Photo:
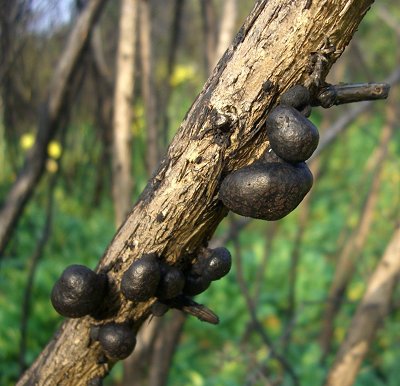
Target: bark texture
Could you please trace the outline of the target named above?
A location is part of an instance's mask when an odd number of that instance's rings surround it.
[[[388,312],[392,295],[400,273],[400,228],[398,227],[393,236],[384,254],[375,271],[369,281],[366,292],[358,307],[346,336],[345,340],[342,344],[337,355],[333,366],[328,376],[325,386],[349,386],[353,385],[361,364],[377,331]]]
[[[24,165],[18,176],[16,181],[11,188],[0,210],[0,256],[2,255],[20,215],[23,210],[43,172],[46,159],[47,145],[54,136],[59,126],[60,120],[65,108],[71,85],[86,47],[89,42],[92,29],[101,12],[106,0],[91,0],[79,17],[68,41],[67,45],[54,73],[48,92],[48,97],[40,115],[36,140],[35,144],[25,161]]]
[[[116,227],[120,226],[131,208],[132,204],[131,141],[132,102],[134,87],[134,72],[136,40],[138,4],[137,0],[123,0],[121,4],[121,9],[119,25],[119,36],[117,57],[116,76],[113,114],[113,150],[112,154],[113,164],[113,182],[112,189],[115,215]]]
[[[88,381],[107,374],[113,362],[104,358],[97,342],[90,342],[89,331],[91,325],[114,321],[132,321],[136,330],[148,316],[153,300],[136,304],[126,300],[119,292],[122,273],[142,254],[154,252],[164,260],[179,267],[187,266],[198,249],[206,244],[227,211],[218,199],[218,192],[221,180],[226,174],[255,160],[268,148],[268,139],[263,125],[270,110],[276,103],[280,94],[295,84],[312,84],[325,77],[330,67],[347,45],[373,0],[343,0],[310,2],[306,0],[259,0],[230,47],[188,112],[169,148],[167,155],[150,181],[130,214],[115,236],[98,265],[98,270],[107,274],[111,291],[104,300],[102,320],[96,320],[89,317],[66,321],[36,361],[20,380],[18,385],[87,385]],[[313,66],[318,52],[327,47],[327,37],[335,49],[329,54],[325,51],[326,61],[324,66]],[[221,126],[221,120],[228,123]]]

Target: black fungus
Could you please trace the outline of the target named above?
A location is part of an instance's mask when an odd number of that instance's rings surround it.
[[[211,282],[211,280],[206,274],[202,275],[194,275],[189,273],[186,277],[186,279],[185,284],[183,289],[183,293],[189,296],[194,296],[199,294],[203,292],[210,286]]]
[[[136,344],[136,337],[131,327],[126,323],[110,323],[100,327],[98,335],[98,339],[102,348],[104,352],[107,356],[112,359],[123,359],[129,356],[132,352]]]
[[[105,275],[96,273],[85,266],[81,265],[72,265],[65,269],[61,276],[56,282],[52,290],[51,299],[53,306],[57,312],[64,316],[72,318],[78,318],[89,314],[95,312],[100,305],[104,297],[107,285],[107,280]]]
[[[305,163],[291,164],[280,161],[274,162],[260,162],[240,169],[228,175],[222,182],[219,196],[226,207],[235,213],[244,216],[272,221],[277,220],[287,215],[296,208],[311,188],[313,181],[312,174]]]
[[[158,287],[156,292],[156,296],[161,299],[169,299],[178,296],[182,291],[185,284],[185,278],[183,274],[180,270],[175,267],[172,267],[165,264],[162,267],[161,272],[161,276]]]
[[[230,270],[232,264],[232,260],[230,252],[224,247],[220,247],[213,249],[209,250],[209,255],[206,259],[205,264],[205,272],[208,278],[213,281],[221,278],[225,276]]]
[[[317,128],[306,118],[298,111],[292,107],[280,105],[273,109],[266,121],[266,128],[271,148],[278,156],[287,161],[293,163],[303,162],[310,157],[317,147],[319,139],[319,134]]]
[[[288,90],[284,93],[282,95],[280,99],[280,104],[290,106],[294,108],[299,111],[306,109],[310,104],[310,94],[308,89],[301,85],[295,85]]]
[[[133,263],[123,275],[121,282],[121,290],[124,296],[131,301],[140,302],[146,301],[155,296],[159,283],[161,275],[160,265],[158,260],[156,254],[145,254]]]

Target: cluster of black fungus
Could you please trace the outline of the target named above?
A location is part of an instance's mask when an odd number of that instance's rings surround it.
[[[226,248],[220,247],[221,248],[209,249],[205,249],[200,256],[198,256],[197,260],[187,275],[185,285],[183,291],[187,296],[195,296],[205,291],[210,286],[211,282],[220,279],[228,273],[231,267],[232,262],[230,253]]]
[[[194,296],[206,290],[210,285],[212,281],[220,279],[229,272],[231,265],[231,257],[229,251],[224,248],[217,248],[215,249],[204,249],[202,253],[191,267],[190,271],[185,274],[179,269],[160,262],[155,254],[148,254],[144,255],[133,263],[123,275],[121,283],[121,290],[124,296],[129,300],[137,302],[141,302],[146,301],[153,297],[157,297],[161,302],[176,298],[181,295]],[[162,316],[168,309],[156,303],[153,308],[153,314],[157,316]]]
[[[61,315],[72,318],[78,318],[92,313],[97,310],[101,303],[105,294],[107,286],[107,280],[105,275],[99,274],[82,265],[71,265],[65,269],[61,276],[56,282],[52,290],[51,297],[51,301],[56,311]]]
[[[313,177],[305,162],[312,154],[318,145],[319,137],[318,129],[305,117],[310,115],[309,92],[305,87],[298,85],[290,89],[282,95],[279,105],[271,111],[266,122],[266,127],[271,149],[265,153],[261,159],[252,164],[229,174],[222,182],[219,196],[225,206],[234,212],[244,216],[272,221],[280,219],[288,214],[296,208],[311,188],[313,181]]]

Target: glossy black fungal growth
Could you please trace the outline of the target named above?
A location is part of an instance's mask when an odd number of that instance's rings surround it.
[[[156,292],[156,296],[161,299],[169,299],[178,296],[182,291],[185,284],[185,278],[182,272],[178,269],[174,267],[171,267],[166,264],[162,266],[161,272],[161,276],[159,284]]]
[[[183,289],[183,293],[189,296],[195,296],[203,292],[209,287],[211,283],[211,279],[205,274],[204,275],[188,274],[186,278],[186,281]]]
[[[145,254],[133,263],[123,275],[121,282],[121,290],[124,296],[131,301],[140,302],[146,301],[155,295],[158,287],[161,275],[160,265],[158,260],[156,254]]]
[[[305,161],[310,157],[317,147],[319,139],[319,134],[317,129],[312,123],[293,107],[280,105],[273,109],[269,115],[266,122],[266,128],[271,147],[276,154],[283,159],[289,162],[296,163]]]
[[[280,219],[288,214],[296,208],[311,188],[313,181],[312,174],[305,163],[291,164],[280,161],[274,162],[259,162],[236,171],[230,174],[223,180],[220,191],[220,198],[226,207],[238,214],[244,216],[272,221]]]
[[[301,85],[295,85],[288,90],[284,93],[282,95],[280,99],[280,104],[290,106],[301,112],[307,108],[310,104],[310,94],[308,89]]]
[[[78,318],[89,314],[95,311],[100,305],[103,299],[107,285],[107,280],[105,275],[97,274],[85,266],[81,265],[71,265],[65,269],[61,276],[56,282],[52,290],[51,297],[51,301],[53,306],[58,313],[64,316],[72,318]]]
[[[110,323],[100,327],[98,335],[98,339],[102,348],[104,352],[109,358],[114,359],[123,359],[129,356],[132,352],[136,344],[136,337],[131,327],[126,323]]]
[[[231,270],[232,260],[230,252],[224,247],[220,247],[213,249],[209,250],[209,255],[205,262],[205,273],[208,278],[212,281],[221,279],[223,277]]]

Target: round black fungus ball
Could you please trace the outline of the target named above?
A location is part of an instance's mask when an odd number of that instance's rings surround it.
[[[289,162],[296,163],[305,161],[310,157],[317,147],[319,140],[319,134],[317,128],[306,118],[302,114],[292,107],[288,106],[276,106],[269,115],[266,121],[266,128],[271,148],[281,158]]]
[[[308,89],[301,85],[295,85],[288,90],[284,93],[282,95],[280,99],[280,104],[290,106],[294,108],[299,111],[306,109],[310,102],[310,94]]]
[[[161,299],[168,299],[173,298],[179,295],[182,291],[185,284],[185,278],[183,274],[179,269],[165,265],[161,271],[161,276],[158,287],[156,292],[156,296]]]
[[[154,254],[146,254],[134,262],[122,276],[121,285],[121,290],[124,296],[131,301],[140,302],[146,301],[155,295],[160,280],[161,274],[160,265],[156,255]]]
[[[136,344],[136,337],[132,329],[128,324],[124,323],[112,323],[101,326],[98,335],[98,339],[102,348],[104,352],[109,358],[116,359],[123,359],[129,356],[132,352]]]
[[[244,216],[271,221],[280,219],[288,214],[296,208],[311,188],[313,181],[312,174],[305,163],[291,164],[284,162],[273,162],[269,163],[259,163],[248,166],[238,170],[228,175],[222,182],[219,196],[226,207],[235,213]]]
[[[183,293],[189,296],[194,296],[199,294],[203,292],[209,287],[211,283],[211,279],[206,275],[202,275],[200,276],[188,274],[186,278],[186,280],[185,285],[183,289]]]
[[[106,289],[107,283],[106,276],[101,274],[97,274],[85,266],[81,265],[71,265],[65,269],[61,276],[56,282],[52,290],[51,297],[51,301],[53,306],[57,312],[64,316],[72,318],[78,318],[89,314],[95,311],[100,305],[103,299]]]
[[[230,270],[232,264],[232,260],[230,252],[224,247],[221,247],[210,250],[210,255],[206,262],[205,271],[206,269],[206,274],[212,281],[217,280],[221,278],[227,274]]]

